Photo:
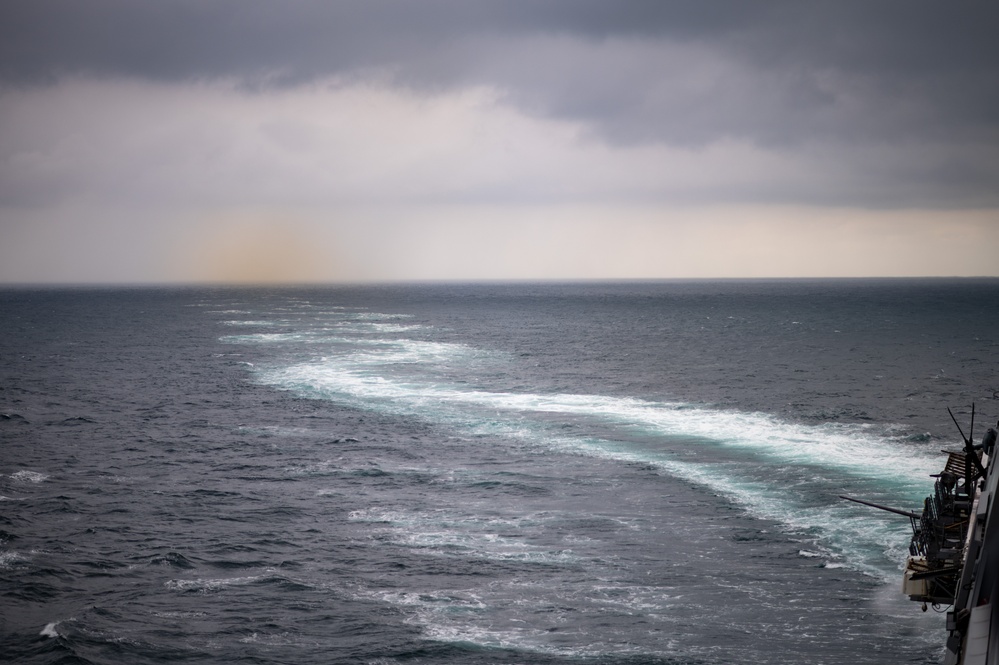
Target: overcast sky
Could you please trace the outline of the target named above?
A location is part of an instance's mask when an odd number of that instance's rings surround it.
[[[993,3],[873,2],[474,1],[469,0],[320,2],[72,0],[5,0],[0,7],[0,282],[146,282],[970,275],[999,275],[999,11]]]

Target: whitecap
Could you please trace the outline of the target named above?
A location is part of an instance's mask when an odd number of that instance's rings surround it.
[[[395,314],[371,312],[358,312],[347,315],[350,318],[369,321],[386,320],[396,320],[413,318],[413,315],[407,314]]]
[[[207,612],[197,611],[164,611],[162,612],[153,612],[153,615],[160,618],[167,618],[171,619],[180,618],[198,618],[207,616]]]
[[[223,321],[223,325],[236,326],[273,326],[278,324],[276,322],[259,320],[240,321],[239,320]]]
[[[14,551],[5,551],[0,553],[0,569],[12,567],[17,562],[26,560],[24,556]]]
[[[250,584],[262,578],[259,576],[246,576],[248,577],[205,579],[181,580],[169,580],[163,584],[169,589],[180,591],[187,591],[196,590],[204,593],[215,592],[230,586],[236,586]]]
[[[21,482],[39,483],[47,479],[49,476],[35,471],[21,470],[10,475],[10,479]]]

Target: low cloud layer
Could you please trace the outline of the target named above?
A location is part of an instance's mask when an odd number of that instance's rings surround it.
[[[882,147],[813,141],[793,149],[723,136],[702,145],[603,141],[586,124],[527,114],[494,88],[468,88],[428,95],[382,85],[329,81],[260,92],[225,83],[155,83],[135,81],[71,79],[52,85],[0,95],[0,200],[12,207],[80,202],[122,206],[298,206],[466,204],[660,204],[664,205],[771,204],[974,208],[995,205],[999,192],[981,186],[999,179],[999,163],[987,148],[915,142],[886,151]],[[951,188],[972,190],[957,198]]]

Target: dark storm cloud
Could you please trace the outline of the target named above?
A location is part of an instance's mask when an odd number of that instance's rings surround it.
[[[710,13],[694,3],[679,5],[680,11],[651,2],[508,2],[478,3],[450,0],[415,2],[372,0],[349,2],[266,2],[240,1],[201,2],[184,0],[149,3],[114,0],[75,1],[71,0],[10,0],[0,10],[0,74],[9,81],[37,81],[72,72],[116,74],[165,79],[211,76],[269,76],[277,72],[291,80],[339,73],[360,67],[410,64],[456,40],[482,35],[562,32],[600,38],[616,34],[650,35],[677,34],[694,37],[738,22],[747,10],[732,11],[738,4]],[[435,72],[422,70],[421,75],[433,80]]]
[[[66,76],[129,77],[168,82],[222,78],[265,89],[331,77],[373,78],[427,93],[482,84],[500,90],[508,102],[532,114],[580,122],[592,134],[617,144],[663,143],[694,148],[727,138],[786,151],[817,143],[829,146],[884,146],[884,152],[850,168],[872,167],[871,195],[839,202],[896,205],[917,185],[923,203],[977,205],[995,203],[999,144],[999,5],[894,1],[872,3],[792,2],[542,1],[469,2],[465,0],[320,2],[258,2],[250,0],[139,2],[116,0],[7,0],[0,9],[0,79],[14,87],[57,81]],[[836,200],[838,193],[827,192],[811,201]],[[911,165],[912,155],[923,155],[924,164]]]
[[[121,75],[171,80],[204,77],[231,77],[276,83],[387,67],[399,81],[418,86],[493,84],[540,111],[593,122],[618,139],[698,142],[726,134],[777,142],[819,132],[851,133],[864,138],[908,131],[954,134],[994,123],[999,114],[999,40],[994,39],[999,11],[994,5],[900,1],[871,3],[588,1],[528,1],[484,2],[448,1],[264,2],[8,0],[0,11],[0,74],[9,82],[40,81],[70,73]],[[704,81],[695,91],[675,83],[685,69],[697,73],[696,63],[663,63],[654,50],[645,51],[646,60],[624,60],[619,68],[597,68],[597,62],[561,62],[555,53],[529,50],[539,37],[559,35],[600,43],[615,39],[690,45],[743,65],[742,69]],[[863,118],[835,108],[848,105],[850,93],[863,96]],[[907,118],[891,110],[904,101]]]

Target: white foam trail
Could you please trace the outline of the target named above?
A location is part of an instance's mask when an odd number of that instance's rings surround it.
[[[58,633],[55,629],[59,622],[54,622],[46,624],[46,625],[38,635],[48,638],[55,638],[60,637]]]
[[[886,580],[896,575],[887,562],[903,560],[908,526],[836,500],[834,491],[824,505],[807,504],[794,488],[777,482],[751,480],[763,465],[776,473],[825,476],[827,470],[891,487],[896,496],[921,497],[929,484],[926,475],[939,469],[939,458],[920,452],[900,451],[899,442],[869,426],[850,424],[806,425],[786,422],[768,414],[718,410],[672,402],[661,402],[624,397],[562,393],[548,394],[478,390],[430,380],[437,368],[491,354],[464,345],[410,340],[380,340],[373,344],[353,347],[352,352],[285,367],[260,370],[257,377],[265,383],[304,394],[457,426],[474,434],[493,435],[574,454],[649,464],[672,476],[706,488],[744,508],[749,514],[781,523],[846,555],[851,566]],[[618,429],[621,442],[607,437],[563,436],[556,432],[558,423],[595,426],[602,431]],[[696,462],[678,458],[669,449],[657,450],[626,442],[637,437],[642,440],[684,441],[685,450],[694,451]],[[428,373],[409,379],[392,378],[391,368],[400,364],[425,365]],[[695,451],[730,450],[725,464],[712,463],[715,458]],[[445,545],[458,545],[445,535],[423,533]],[[481,543],[466,543],[472,549],[481,551]]]
[[[850,567],[888,582],[897,577],[898,564],[886,570],[885,561],[901,562],[910,536],[908,523],[863,510],[841,501],[817,506],[803,505],[798,501],[793,489],[789,491],[779,486],[745,480],[728,472],[724,466],[715,464],[698,464],[666,459],[655,454],[627,450],[606,441],[594,440],[571,440],[550,438],[550,445],[606,459],[649,464],[672,476],[706,488],[740,506],[751,515],[779,523],[797,533],[816,535],[816,530],[836,554],[847,554]]]
[[[353,353],[347,356],[347,361],[358,368],[373,367],[396,364],[427,364],[440,365],[465,360],[471,357],[489,357],[494,354],[485,353],[468,346],[459,344],[409,340],[395,342],[383,342],[378,344],[379,349]]]
[[[261,333],[223,336],[218,339],[223,343],[236,344],[259,343],[293,343],[320,344],[324,343],[365,345],[372,346],[403,346],[417,342],[410,340],[370,339],[359,339],[355,337],[347,337],[343,335],[360,335],[410,332],[423,328],[419,326],[402,326],[395,324],[386,324],[357,323],[353,324],[342,324],[308,332],[274,333]],[[338,334],[330,336],[330,332]]]
[[[453,644],[466,644],[571,658],[602,659],[625,656],[665,657],[667,651],[647,649],[625,640],[594,642],[584,639],[580,645],[571,647],[553,643],[548,626],[553,623],[564,627],[565,621],[579,618],[575,614],[568,616],[550,615],[544,625],[518,618],[497,616],[505,614],[523,615],[523,608],[551,603],[551,591],[548,587],[534,588],[514,581],[511,585],[491,585],[474,593],[467,591],[359,591],[356,596],[366,599],[371,598],[403,608],[412,617],[406,622],[419,626],[426,639]],[[611,587],[596,587],[595,593],[588,593],[587,599],[596,606],[593,611],[604,609],[620,613],[621,600],[600,592],[605,589],[611,590],[613,595],[631,596],[637,587],[615,586]],[[645,595],[653,597],[652,603],[638,603],[640,609],[661,609],[663,596],[660,589],[649,588]],[[676,645],[668,639],[663,645],[671,652]],[[634,611],[637,606],[628,602],[629,611]],[[558,635],[563,637],[567,634],[564,629]]]
[[[793,531],[818,536],[836,551],[846,554],[852,567],[888,581],[896,572],[885,568],[887,561],[901,561],[908,538],[907,525],[840,502],[817,506],[802,505],[792,489],[744,479],[738,467],[671,459],[667,453],[636,449],[628,444],[603,439],[557,436],[542,422],[523,421],[523,413],[579,415],[628,429],[637,427],[666,436],[684,436],[700,438],[704,445],[737,448],[788,466],[821,465],[859,476],[902,484],[910,494],[925,491],[925,474],[940,462],[914,455],[899,460],[891,441],[873,435],[868,428],[853,426],[809,426],[784,423],[764,414],[743,414],[626,398],[586,395],[542,395],[464,391],[434,384],[401,382],[328,363],[300,365],[263,373],[265,382],[311,394],[354,399],[359,405],[461,425],[476,433],[502,436],[568,452],[621,461],[651,464],[668,474],[706,488],[744,508],[751,515],[781,523]]]
[[[453,515],[442,513],[412,513],[401,510],[366,509],[352,512],[347,517],[352,521],[384,525],[392,534],[394,543],[420,549],[427,553],[442,556],[455,556],[503,561],[516,561],[542,563],[565,563],[579,560],[573,551],[565,548],[553,549],[524,542],[519,538],[525,529],[536,528],[545,521],[546,515],[532,515],[511,519]],[[512,533],[518,536],[503,535]]]
[[[256,334],[236,335],[224,336],[219,338],[222,343],[238,344],[255,343],[274,343],[297,342],[308,342],[315,339],[306,334],[300,333],[258,333]]]
[[[338,323],[330,328],[339,331],[354,334],[393,334],[423,330],[429,330],[429,328],[415,324],[381,323],[362,321],[348,322]]]
[[[805,425],[785,422],[766,414],[696,408],[682,403],[651,402],[634,398],[572,394],[541,394],[464,390],[434,383],[404,382],[360,370],[363,366],[450,361],[467,350],[455,345],[426,342],[411,342],[384,354],[356,353],[348,358],[292,366],[267,372],[261,378],[270,384],[329,397],[345,395],[371,403],[391,403],[391,408],[415,415],[436,411],[460,412],[474,406],[493,413],[522,414],[562,414],[621,427],[627,433],[691,438],[704,444],[742,450],[786,464],[814,465],[841,470],[856,476],[907,483],[925,478],[939,467],[939,458],[910,450],[901,455],[896,442],[876,434],[870,426],[847,424]]]
[[[829,468],[837,468],[862,476],[903,480],[924,477],[939,465],[939,460],[925,455],[899,455],[896,446],[871,433],[864,425],[830,424],[816,426],[788,423],[766,414],[694,408],[684,404],[651,402],[630,398],[620,398],[595,395],[540,395],[497,393],[471,393],[467,395],[440,395],[441,399],[464,401],[520,412],[560,413],[596,417],[621,425],[663,435],[700,438],[725,447],[745,449],[787,463],[802,465],[816,464]]]

